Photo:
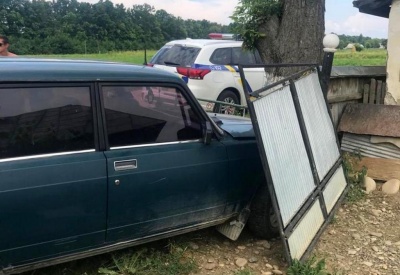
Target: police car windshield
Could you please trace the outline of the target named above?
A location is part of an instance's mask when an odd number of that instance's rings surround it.
[[[195,60],[197,56],[200,51],[200,48],[184,46],[185,45],[175,45],[171,47],[163,47],[152,59],[149,63],[163,65],[176,66],[189,67],[193,65]]]

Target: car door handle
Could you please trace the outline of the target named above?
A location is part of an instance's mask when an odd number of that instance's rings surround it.
[[[115,171],[119,171],[130,170],[137,169],[137,160],[135,159],[130,159],[132,160],[114,161],[114,169]]]

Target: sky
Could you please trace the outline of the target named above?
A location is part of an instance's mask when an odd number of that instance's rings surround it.
[[[352,0],[326,0],[325,27],[325,32],[329,33],[333,32],[339,34],[368,36],[374,38],[387,38],[388,24],[388,19],[378,17],[370,15],[359,13],[357,9],[353,7]],[[215,22],[226,25],[232,22],[229,17],[233,12],[239,1],[237,0],[111,0],[114,4],[121,3],[127,8],[137,5],[141,5],[146,3],[152,6],[157,10],[164,10],[173,15],[184,19],[207,20],[211,22]],[[78,0],[83,2],[96,3],[99,0]]]

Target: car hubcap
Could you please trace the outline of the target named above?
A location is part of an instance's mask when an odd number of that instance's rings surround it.
[[[224,105],[222,106],[221,107],[221,113],[228,114],[234,114],[235,110],[235,107]],[[223,100],[224,102],[232,104],[236,104],[236,103],[233,98],[228,97]]]

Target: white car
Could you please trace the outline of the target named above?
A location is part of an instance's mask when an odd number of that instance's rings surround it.
[[[221,109],[216,109],[213,104],[206,104],[202,99],[214,101],[220,101],[242,105],[247,105],[237,64],[262,64],[261,57],[257,51],[247,51],[242,49],[242,41],[228,40],[220,40],[214,39],[193,39],[177,40],[166,43],[153,57],[150,61],[148,65],[170,71],[179,74],[184,79],[195,96],[207,111],[219,111],[227,113],[229,109],[222,106]],[[251,90],[256,90],[266,85],[266,74],[263,68],[245,69],[246,79]],[[210,37],[216,38],[217,34],[210,34]]]

